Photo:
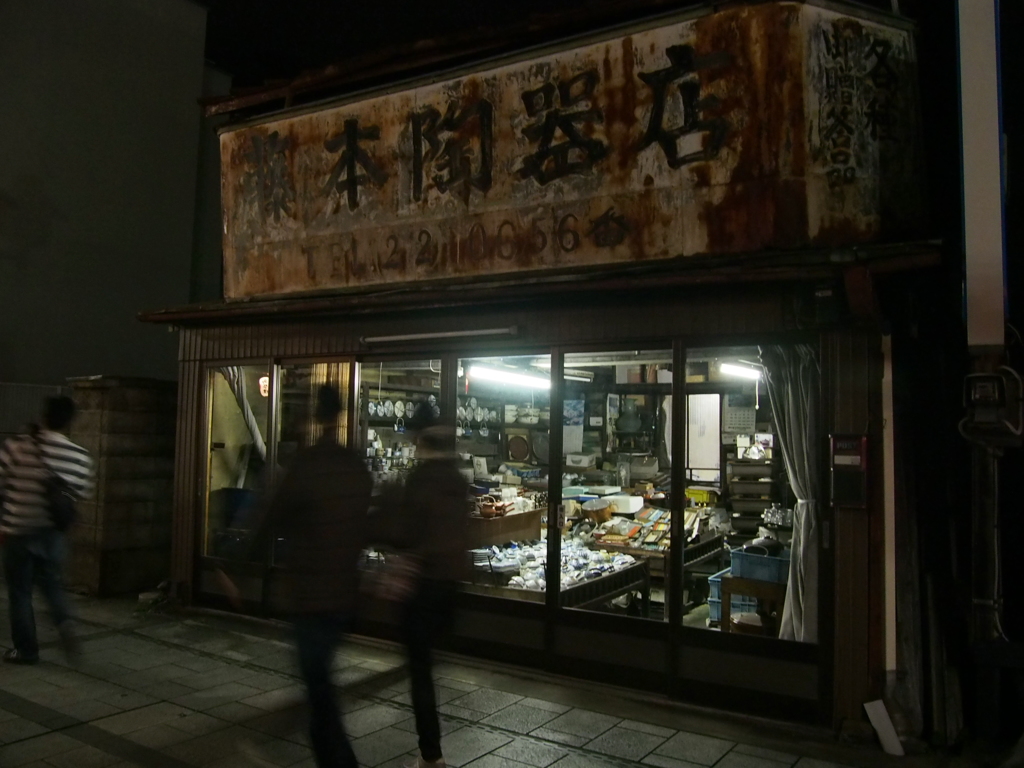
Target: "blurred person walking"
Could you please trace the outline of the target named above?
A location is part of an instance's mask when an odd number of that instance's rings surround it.
[[[331,678],[334,651],[353,627],[357,600],[358,559],[367,541],[367,517],[373,483],[363,461],[352,451],[337,442],[337,421],[342,408],[338,390],[324,385],[316,393],[315,420],[323,426],[323,435],[316,444],[297,453],[271,498],[265,515],[253,537],[253,547],[268,546],[266,534],[286,539],[282,584],[287,610],[295,630],[300,672],[305,682],[310,710],[310,739],[318,768],[357,768],[356,757],[344,730]],[[224,583],[234,604],[241,604],[236,586],[228,582]]]
[[[419,758],[407,764],[407,768],[445,767],[433,677],[433,649],[438,638],[452,625],[459,582],[468,575],[467,501],[468,485],[457,469],[454,429],[439,424],[430,403],[420,403],[407,423],[407,429],[415,434],[417,465],[407,478],[399,516],[401,530],[393,543],[400,547],[411,571],[411,582],[401,609],[401,636],[408,653],[412,700],[420,751]]]
[[[39,580],[59,634],[63,650],[72,661],[77,650],[70,609],[60,581],[66,546],[65,526],[71,523],[70,519],[54,519],[53,493],[65,495],[76,501],[89,496],[93,487],[93,461],[85,449],[71,441],[66,434],[75,416],[75,403],[68,397],[50,397],[44,403],[43,428],[33,425],[28,434],[8,438],[0,450],[0,535],[9,602],[9,614],[13,647],[4,653],[3,661],[15,664],[35,664],[40,660],[33,605],[33,585]]]

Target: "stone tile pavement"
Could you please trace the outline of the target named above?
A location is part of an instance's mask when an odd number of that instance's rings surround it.
[[[137,613],[133,602],[75,598],[84,645],[80,664],[69,668],[57,650],[56,635],[39,615],[43,662],[33,667],[0,666],[0,767],[5,768],[98,768],[136,766],[160,768],[271,766],[314,766],[305,729],[306,716],[287,632],[282,626],[218,614],[194,612],[183,616]],[[707,768],[839,768],[896,764],[876,749],[836,744],[829,734],[812,729],[696,709],[634,693],[445,654],[438,663],[436,683],[443,720],[443,749],[452,768]],[[353,639],[338,654],[333,668],[348,732],[363,767],[395,768],[417,749],[407,681],[399,649],[382,643]],[[10,646],[5,594],[0,599],[0,648]],[[916,757],[900,761],[903,766],[945,765],[940,758]]]

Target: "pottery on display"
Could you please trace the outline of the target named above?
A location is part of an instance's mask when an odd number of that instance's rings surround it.
[[[641,419],[637,411],[637,405],[635,400],[628,398],[624,398],[622,404],[622,411],[616,423],[616,430],[621,432],[634,433],[640,431],[641,427]]]

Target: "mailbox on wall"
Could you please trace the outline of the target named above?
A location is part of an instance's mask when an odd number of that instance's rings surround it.
[[[867,435],[832,435],[830,439],[831,493],[832,506],[838,508],[867,508],[867,474],[868,470]]]

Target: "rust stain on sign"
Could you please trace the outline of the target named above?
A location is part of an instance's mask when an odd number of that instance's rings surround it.
[[[797,3],[778,2],[738,8],[442,82],[227,132],[222,135],[226,298],[595,265],[692,255],[855,243],[913,231],[922,218],[917,196],[915,58],[910,34]]]

